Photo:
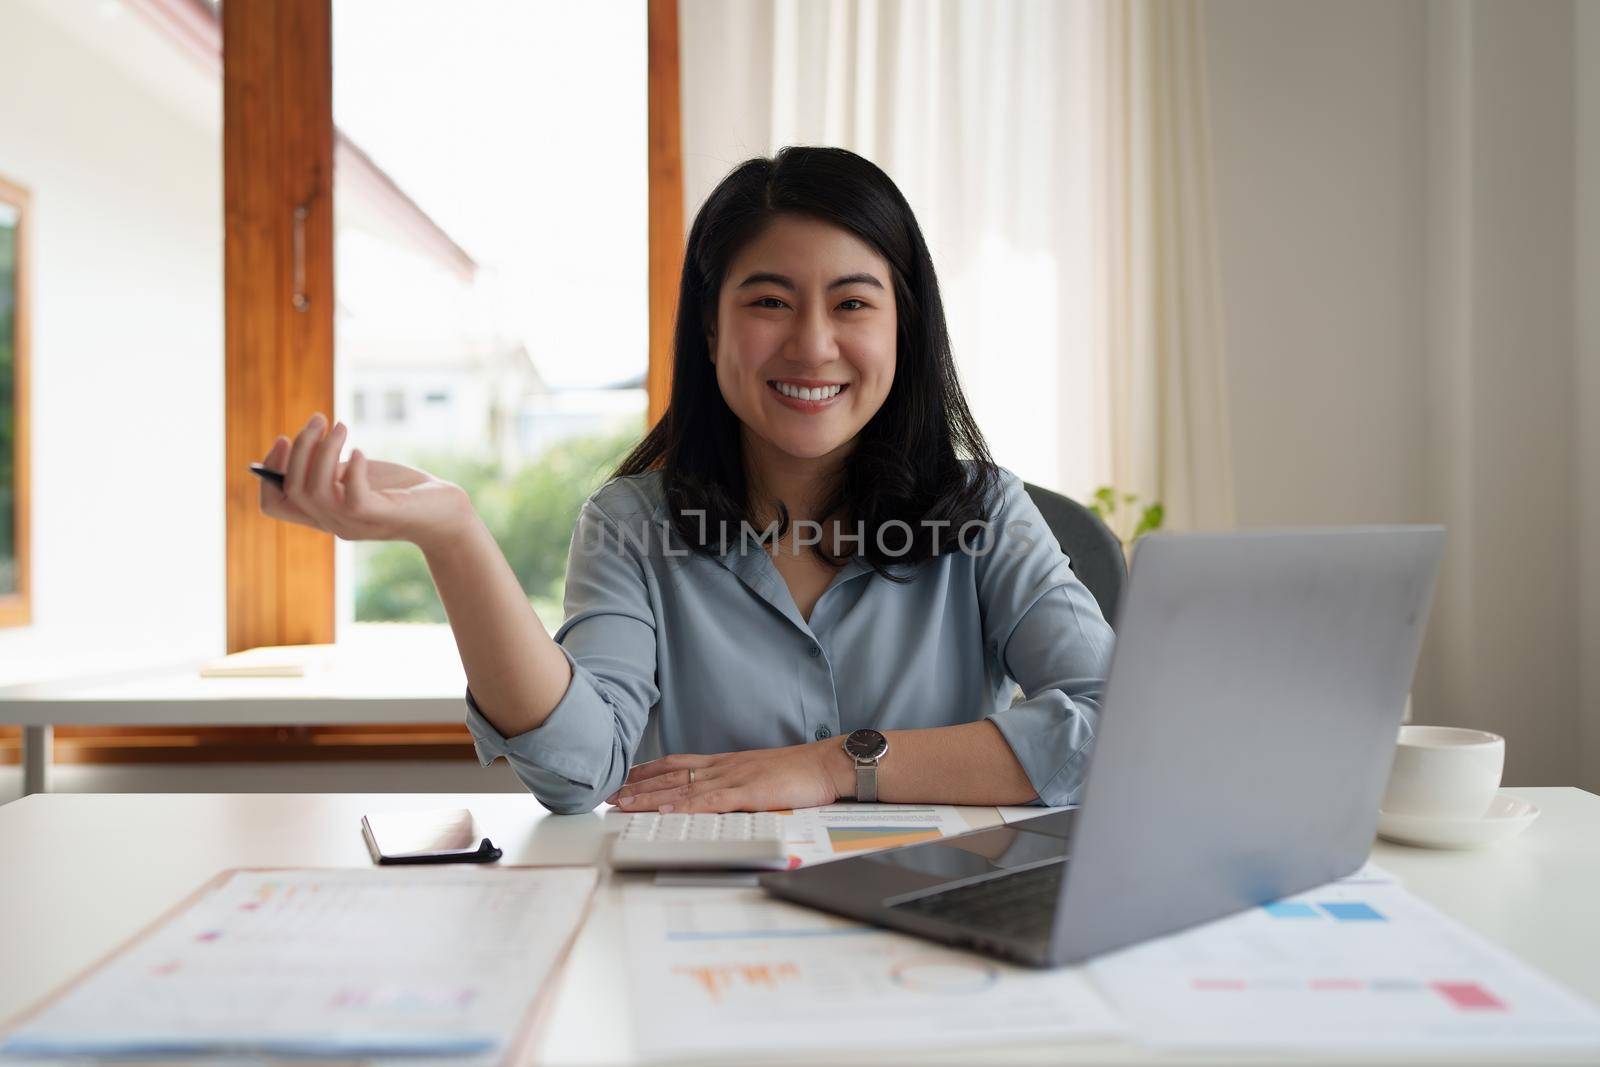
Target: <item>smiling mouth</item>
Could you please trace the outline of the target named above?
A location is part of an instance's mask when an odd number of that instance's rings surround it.
[[[772,379],[767,381],[768,387],[791,406],[813,410],[826,406],[850,387],[844,383],[836,383],[812,386],[803,386],[784,381]]]

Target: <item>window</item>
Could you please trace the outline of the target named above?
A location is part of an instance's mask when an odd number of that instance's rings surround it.
[[[384,416],[386,421],[392,423],[399,423],[405,420],[406,413],[405,394],[403,390],[391,389],[384,392]]]
[[[559,626],[567,548],[580,505],[645,429],[648,346],[647,7],[643,4],[573,5],[562,0],[422,2],[332,0],[334,119],[342,139],[356,150],[340,154],[336,185],[336,397],[382,389],[382,423],[352,430],[350,443],[365,454],[418,466],[466,487],[546,626]],[[385,622],[444,623],[445,616],[419,551],[404,543],[338,544],[338,627]]]
[[[0,28],[0,157],[0,449],[0,555],[8,557],[0,597],[0,681],[118,669],[132,663],[211,655],[219,650],[226,621],[223,550],[226,509],[217,456],[225,446],[219,399],[224,388],[222,152],[220,64],[199,62],[151,14],[158,7],[191,9],[195,4],[22,4],[3,4]],[[107,455],[134,447],[162,455],[165,474],[178,486],[160,523],[116,521],[148,510],[148,488],[137,481],[104,477]],[[62,727],[56,731],[58,751],[66,759],[86,733],[111,734],[106,727]],[[30,492],[49,480],[56,490],[53,509],[30,511]],[[30,389],[29,370],[48,365],[57,389]],[[67,427],[43,455],[35,427]]]
[[[144,242],[141,257],[100,256],[86,276],[81,261],[68,259],[110,314],[78,317],[54,334],[67,339],[64,369],[78,353],[117,354],[117,343],[84,344],[77,335],[108,329],[139,338],[167,364],[141,366],[138,380],[119,385],[116,375],[135,366],[127,361],[73,369],[86,388],[68,398],[110,436],[151,434],[148,408],[113,403],[149,381],[152,369],[181,388],[156,431],[189,441],[216,421],[197,397],[223,392],[223,218],[244,218],[247,249],[236,254],[232,233],[227,244],[227,506],[204,470],[176,472],[201,488],[185,498],[195,511],[177,530],[155,529],[128,549],[154,565],[124,576],[129,587],[107,602],[105,587],[66,581],[51,584],[97,601],[98,613],[69,602],[54,615],[75,620],[102,619],[126,653],[138,639],[159,646],[163,656],[211,653],[224,619],[230,646],[330,640],[334,627],[321,628],[319,596],[340,604],[339,621],[350,621],[354,592],[334,589],[333,546],[312,531],[266,532],[247,514],[256,483],[243,471],[256,441],[288,429],[280,410],[322,408],[375,434],[384,428],[385,391],[410,392],[415,403],[406,432],[425,416],[481,411],[480,432],[505,447],[477,452],[528,478],[547,465],[517,459],[550,443],[520,440],[524,425],[580,438],[609,423],[627,443],[642,429],[642,369],[649,349],[651,391],[659,403],[665,397],[664,359],[682,247],[680,159],[677,154],[676,5],[673,0],[647,0],[604,22],[550,3],[529,6],[543,21],[530,29],[542,47],[593,31],[598,52],[617,56],[616,65],[583,76],[636,94],[632,116],[613,112],[606,135],[634,157],[603,160],[596,173],[625,176],[627,188],[601,189],[609,197],[602,215],[627,236],[585,244],[570,205],[583,203],[584,182],[551,191],[530,183],[509,209],[523,213],[519,239],[541,243],[569,258],[547,256],[575,286],[516,285],[493,255],[480,255],[485,286],[454,307],[465,321],[492,307],[538,306],[547,312],[551,330],[528,346],[525,331],[503,331],[514,342],[490,352],[471,351],[467,373],[439,377],[416,369],[416,358],[437,355],[436,337],[408,333],[400,344],[373,347],[391,363],[374,367],[370,385],[331,371],[333,330],[321,333],[320,313],[334,319],[333,256],[360,252],[365,230],[377,229],[455,271],[473,257],[440,243],[441,228],[420,225],[403,192],[344,131],[325,140],[316,115],[331,128],[332,108],[320,94],[330,0],[283,0],[273,5],[234,5],[227,12],[214,0],[155,0],[136,4],[26,5],[8,13],[0,44],[0,87],[13,99],[31,101],[21,112],[0,112],[0,140],[50,164],[49,174],[81,177],[52,192],[52,223],[81,247],[91,243],[78,230],[104,227],[109,212],[121,221],[119,231],[183,236]],[[342,752],[412,756],[455,755],[470,750],[459,722],[444,729],[382,727],[384,739],[364,736],[370,728],[308,729],[64,728],[57,731],[57,760],[119,761],[130,759],[297,758],[329,754],[325,737],[337,734]],[[548,108],[532,103],[493,130],[498,139],[542,146],[568,143],[567,133],[540,128],[546,116],[592,124],[593,112],[572,116],[569,85],[546,86]],[[343,272],[337,308],[341,343],[360,340],[360,329],[382,321],[381,306],[345,307],[361,295]],[[556,535],[526,540],[528,574],[559,575],[571,521]],[[166,313],[171,301],[149,300],[150,271],[111,277],[131,262],[148,266],[152,249],[174,259],[160,262],[164,296],[178,293],[190,313],[177,319]],[[594,277],[604,277],[606,311],[588,338],[574,338],[586,329],[571,311],[576,295],[596,300]],[[535,403],[504,369],[524,359],[540,371],[553,366]],[[116,121],[141,137],[76,139],[91,111],[98,121]],[[295,315],[284,311],[292,296],[276,269],[293,261],[308,298]],[[592,369],[607,357],[641,370],[628,375],[566,378],[574,368]],[[185,583],[177,596],[169,575],[180,572],[228,573],[226,596],[217,584]],[[392,213],[385,219],[340,218],[337,247],[331,239],[333,210],[361,205]],[[425,82],[441,89],[442,68],[413,50]],[[542,613],[559,600],[559,586],[535,583]],[[309,208],[292,244],[286,204]],[[46,77],[22,58],[45,51],[56,58]],[[111,173],[138,178],[106,187],[80,178]],[[227,71],[222,64],[223,17],[235,43]],[[539,155],[522,161],[525,172],[554,169]],[[640,237],[649,189],[649,261]],[[357,438],[353,443],[372,454],[407,458]],[[648,343],[640,322],[646,285],[650,296]],[[200,448],[187,453],[198,469],[212,463]],[[610,464],[580,453],[576,457],[600,473]],[[423,291],[423,301],[437,303],[449,285]],[[349,183],[376,183],[364,196],[348,194]],[[13,643],[0,631],[0,653],[25,649]],[[448,403],[436,407],[425,399],[431,392],[448,394]],[[162,626],[147,626],[152,605],[160,606]],[[451,5],[409,5],[410,16]],[[123,603],[139,620],[102,609]],[[101,96],[105,105],[86,110],[75,103]],[[103,196],[77,205],[79,194],[97,188]],[[608,241],[610,248],[595,275],[595,253]],[[337,198],[323,185],[330,174],[340,185]],[[219,551],[226,514],[227,567]],[[352,569],[345,557],[338,576],[343,587]],[[461,7],[463,26],[482,4]],[[230,133],[223,138],[224,81]],[[379,7],[368,0],[350,0],[374,13]],[[560,537],[555,564],[543,563]],[[405,123],[405,112],[393,111],[387,121]],[[480,302],[498,288],[500,304]],[[315,557],[326,546],[329,567]],[[89,554],[63,550],[63,560]],[[27,434],[18,432],[18,460]],[[192,370],[215,367],[211,378]],[[638,217],[621,219],[636,204]]]
[[[25,189],[0,179],[0,626],[24,625],[29,622],[28,481],[27,416],[27,312],[26,213],[30,199]]]
[[[193,65],[133,4],[6,4],[0,17],[0,150],[0,492],[0,572],[0,680],[25,678],[31,671],[92,671],[121,656],[200,657],[217,651],[224,614],[222,537],[226,510],[216,462],[224,434],[216,403],[223,390],[223,261],[221,86],[217,73]],[[181,487],[158,523],[116,521],[148,510],[148,489],[134,480],[104,477],[107,454],[134,447],[163,455],[164,474]],[[29,495],[50,477],[56,507],[31,515],[36,529],[29,545]],[[68,427],[46,457],[28,427]],[[49,366],[55,389],[29,389],[29,370]]]

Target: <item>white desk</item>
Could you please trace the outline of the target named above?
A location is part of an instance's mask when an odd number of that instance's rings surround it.
[[[351,725],[371,723],[435,723],[464,721],[466,679],[448,632],[442,642],[431,627],[411,636],[400,631],[340,643],[331,669],[288,678],[206,678],[199,675],[200,660],[88,680],[57,681],[0,688],[0,724],[23,726],[23,795],[47,792],[52,727],[56,725]]]
[[[221,868],[244,866],[370,866],[359,831],[359,816],[366,811],[471,806],[510,863],[584,864],[597,862],[604,838],[601,815],[548,816],[530,796],[507,794],[292,794],[84,795],[58,794],[29,796],[0,808],[0,1020],[15,1015],[126,939]],[[1378,843],[1372,858],[1403,879],[1411,890],[1582,994],[1600,1002],[1600,797],[1571,787],[1513,790],[1544,809],[1540,818],[1520,839],[1479,852],[1431,852]],[[539,1062],[562,1064],[627,1064],[637,1062],[631,1031],[617,886],[628,879],[649,881],[647,874],[608,877],[561,980],[539,1041]],[[829,1065],[919,1063],[1165,1062],[1175,1059],[1125,1043],[1021,1046],[908,1053],[903,1057],[850,1052],[843,1041]],[[998,822],[994,809],[963,809],[974,827]],[[1248,1058],[1231,1054],[1217,1063]]]

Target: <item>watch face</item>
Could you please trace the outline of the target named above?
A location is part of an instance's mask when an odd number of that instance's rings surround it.
[[[860,760],[873,760],[881,758],[887,751],[887,739],[879,732],[872,729],[861,729],[852,732],[846,739],[845,750],[852,758]]]

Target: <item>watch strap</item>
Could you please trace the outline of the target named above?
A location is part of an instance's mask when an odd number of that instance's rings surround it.
[[[860,802],[877,802],[877,760],[866,761],[858,760],[855,763],[856,790],[855,799]]]

